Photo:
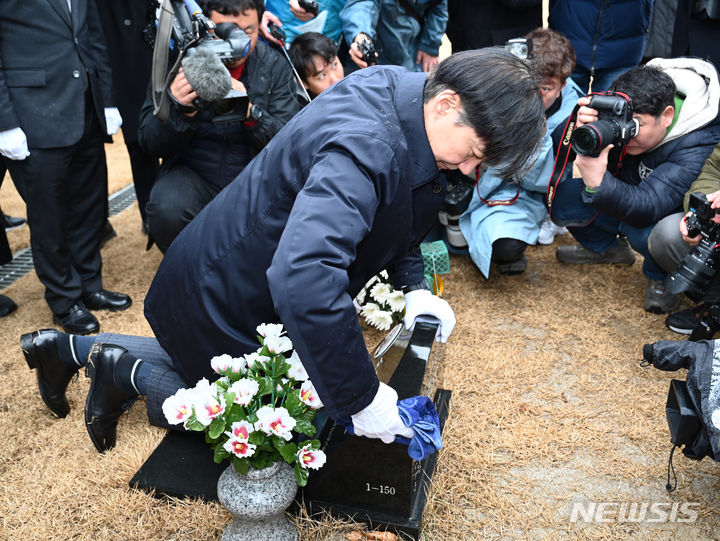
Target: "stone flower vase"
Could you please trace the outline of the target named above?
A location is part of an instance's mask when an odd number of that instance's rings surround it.
[[[291,467],[283,461],[278,461],[268,468],[262,469],[251,468],[246,474],[239,474],[231,463],[223,472],[218,480],[217,491],[220,503],[233,515],[234,519],[223,532],[222,541],[297,541],[298,533],[295,527],[285,515],[285,510],[292,502],[298,489],[296,477]]]

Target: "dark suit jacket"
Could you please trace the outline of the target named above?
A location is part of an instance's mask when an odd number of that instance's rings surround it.
[[[111,94],[111,73],[95,4],[86,0],[72,0],[72,14],[68,9],[67,0],[3,0],[0,12],[0,132],[20,126],[28,137],[28,147],[43,148],[65,147],[76,143],[83,134],[85,113],[83,97],[89,85],[92,92],[94,106],[101,126],[105,129],[104,108],[114,106]]]
[[[104,33],[113,75],[115,101],[123,119],[122,130],[125,144],[136,143],[138,139],[139,114],[146,97],[146,90],[150,81],[153,50],[144,38],[143,32],[148,23],[150,0],[95,0]]]

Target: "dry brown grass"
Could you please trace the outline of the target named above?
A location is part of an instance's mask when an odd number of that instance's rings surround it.
[[[691,540],[720,538],[720,467],[707,459],[697,464],[677,455],[678,490],[669,496],[664,489],[669,439],[663,408],[668,382],[675,375],[637,366],[643,343],[679,337],[666,330],[661,317],[645,313],[641,307],[645,283],[637,263],[631,267],[567,267],[556,263],[553,246],[528,249],[529,267],[525,275],[484,280],[467,259],[453,256],[445,296],[455,310],[459,324],[446,350],[443,386],[453,391],[451,410],[425,516],[424,539],[658,539]],[[217,539],[231,518],[218,504],[183,500],[163,500],[128,488],[128,481],[164,435],[162,430],[149,426],[141,402],[120,421],[117,449],[102,456],[95,451],[83,427],[82,412],[88,381],[82,376],[68,388],[72,412],[65,420],[54,419],[39,399],[33,372],[27,369],[18,343],[22,332],[53,325],[38,280],[31,273],[4,291],[21,305],[16,313],[0,320],[0,435],[0,539],[185,540]],[[161,257],[156,250],[146,253],[136,206],[111,219],[119,235],[103,250],[106,287],[130,293],[136,302],[127,312],[99,315],[103,331],[148,335],[150,330],[142,315],[142,300]],[[700,515],[696,523],[570,523],[570,504],[576,501],[700,503]],[[304,539],[339,539],[351,528],[336,520],[315,521],[302,516],[298,521]],[[111,191],[130,183],[129,169],[121,142],[107,147],[111,166]],[[7,180],[0,191],[0,204],[9,214],[24,215],[24,209]],[[27,228],[10,234],[14,250],[27,245]],[[368,332],[368,343],[373,348],[381,333]]]

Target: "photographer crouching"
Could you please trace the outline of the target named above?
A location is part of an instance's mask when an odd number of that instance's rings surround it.
[[[701,302],[695,307],[672,313],[666,318],[666,324],[671,331],[689,335],[694,339],[710,338],[720,327],[719,308],[710,308],[720,305],[720,278],[716,273],[716,250],[720,219],[717,213],[720,206],[720,143],[706,161],[699,175],[686,194],[684,204],[685,212],[674,213],[661,220],[652,231],[648,240],[650,254],[669,275],[665,285],[674,293],[684,292],[693,299]]]
[[[170,100],[169,114],[165,121],[155,116],[151,89],[140,114],[139,142],[145,151],[164,160],[146,208],[150,236],[163,253],[178,234],[218,193],[238,175],[251,160],[292,117],[301,108],[296,96],[297,86],[290,66],[280,53],[257,39],[264,6],[262,0],[200,0],[199,7],[217,27],[217,35],[223,23],[229,23],[249,38],[249,47],[245,56],[222,64],[213,53],[198,47],[193,55],[186,54],[183,64],[167,89]],[[224,70],[230,72],[232,90],[248,94],[233,111],[221,99],[209,104],[202,96],[214,93],[213,85],[220,87]]]
[[[552,210],[553,222],[567,227],[580,245],[559,247],[556,256],[562,262],[568,264],[632,264],[636,259],[631,247],[644,256],[643,271],[648,280],[644,302],[645,311],[659,313],[670,312],[679,305],[679,296],[667,290],[663,282],[667,272],[654,259],[648,248],[648,236],[661,219],[682,209],[683,198],[715,145],[720,141],[720,121],[718,114],[720,87],[716,70],[710,63],[694,58],[655,59],[618,77],[610,89],[614,94],[581,98],[572,145],[578,156],[575,162],[582,178],[565,178],[559,183]],[[603,106],[596,109],[588,106],[593,98],[601,97]]]

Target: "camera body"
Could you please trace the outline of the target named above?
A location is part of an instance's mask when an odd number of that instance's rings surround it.
[[[318,4],[316,0],[298,0],[298,3],[301,8],[307,12],[312,14],[315,18],[318,14],[319,10]]]
[[[363,40],[359,41],[357,45],[360,52],[362,56],[362,60],[369,65],[373,65],[377,63],[377,59],[378,55],[374,47],[373,43],[368,37]]]
[[[666,278],[665,285],[670,292],[675,294],[685,292],[687,296],[694,300],[699,300],[704,294],[710,281],[716,273],[716,261],[718,250],[717,246],[720,235],[720,224],[715,223],[712,219],[718,213],[717,209],[711,208],[711,204],[703,193],[695,192],[690,195],[689,206],[691,213],[686,220],[689,236],[694,237],[701,233],[701,241],[685,257],[679,267]]]
[[[598,110],[598,120],[575,129],[571,136],[571,142],[572,148],[577,154],[597,157],[607,145],[623,146],[638,133],[639,125],[637,120],[633,118],[633,108],[631,99],[625,94],[608,91],[604,92],[589,94],[590,100],[588,107]]]
[[[514,38],[509,40],[504,44],[504,48],[515,56],[524,60],[532,59],[533,57],[532,51],[533,43],[531,38]]]
[[[473,193],[473,184],[468,177],[457,172],[454,174],[448,174],[448,189],[447,194],[438,215],[438,220],[445,228],[448,243],[450,247],[459,250],[463,250],[467,248],[468,244],[460,229],[459,222],[460,217],[467,209],[471,201]]]

